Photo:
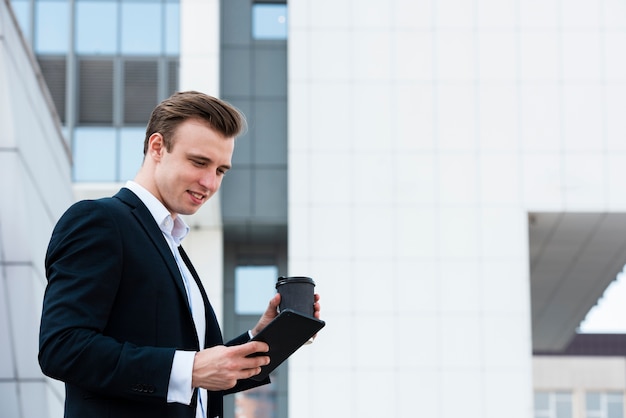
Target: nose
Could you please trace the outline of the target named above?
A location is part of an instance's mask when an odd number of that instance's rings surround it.
[[[199,184],[206,189],[212,194],[216,192],[219,188],[221,182],[221,178],[214,172],[210,171],[206,171],[200,179]]]

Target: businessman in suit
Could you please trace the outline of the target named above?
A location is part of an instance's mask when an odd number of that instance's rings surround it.
[[[67,210],[54,229],[46,256],[47,285],[41,319],[39,361],[44,374],[66,382],[65,417],[76,417],[147,417],[206,418],[223,417],[222,395],[270,382],[251,380],[269,362],[269,356],[248,356],[269,351],[266,343],[249,341],[276,316],[280,298],[278,294],[271,299],[266,310],[254,328],[225,344],[214,312],[197,273],[180,244],[189,229],[179,215],[192,215],[219,189],[223,176],[230,167],[235,140],[245,127],[245,118],[228,103],[198,92],[183,92],[175,94],[158,105],[152,113],[146,132],[143,163],[136,177],[111,198],[78,202]],[[319,317],[319,297],[315,295],[315,316]]]

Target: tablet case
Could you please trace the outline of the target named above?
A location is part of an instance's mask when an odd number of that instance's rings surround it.
[[[290,309],[285,309],[276,317],[257,335],[251,340],[266,342],[269,346],[269,353],[256,353],[251,356],[270,355],[270,364],[261,367],[261,373],[252,377],[253,380],[262,381],[275,369],[322,328],[325,326],[325,322],[316,318],[299,313]]]

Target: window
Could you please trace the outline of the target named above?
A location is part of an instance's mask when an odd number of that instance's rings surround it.
[[[165,20],[164,24],[165,30],[165,53],[171,55],[178,55],[180,50],[179,46],[180,42],[180,6],[177,1],[176,3],[169,3],[165,5]]]
[[[94,1],[77,1],[76,6],[76,52],[79,54],[115,54],[117,50],[118,21],[117,17],[118,11],[118,2]]]
[[[34,48],[37,54],[46,54],[50,53],[55,54],[67,53],[69,46],[69,33],[70,28],[69,21],[69,2],[64,0],[62,1],[40,1],[36,2],[36,8],[35,37]]]
[[[74,178],[83,181],[99,181],[112,182],[116,180],[116,133],[114,128],[76,128],[73,147],[74,165]]]
[[[572,401],[572,395],[568,392],[549,392],[539,391],[534,393],[534,418],[573,418]]]
[[[163,26],[154,22],[161,22],[161,4],[153,2],[140,2],[124,1],[122,4],[121,27],[121,46],[123,54],[155,55],[160,53],[161,49]]]
[[[246,266],[237,266],[235,270],[235,311],[237,315],[261,314],[266,310],[268,301],[273,297],[276,292],[275,286],[278,276],[278,270],[277,266],[257,265],[248,265]]]
[[[82,59],[79,64],[79,89],[78,118],[79,124],[113,124],[113,72],[114,70],[113,59]]]
[[[38,60],[41,70],[51,95],[61,122],[65,124],[66,118],[65,112],[66,104],[65,100],[66,82],[66,62],[65,57],[60,57],[40,56]]]
[[[124,124],[132,124],[136,123],[144,125],[146,124],[154,107],[158,104],[158,62],[155,60],[127,60],[124,64],[124,87],[123,91],[124,99]]]
[[[623,392],[587,392],[585,398],[586,418],[624,418]]]
[[[120,130],[119,153],[119,174],[116,180],[124,182],[134,178],[142,163],[143,159],[143,146],[145,135],[145,127],[138,127],[136,128],[123,128]]]
[[[286,4],[268,4],[258,3],[253,5],[252,10],[252,35],[254,39],[263,40],[283,40],[287,39],[287,8]]]

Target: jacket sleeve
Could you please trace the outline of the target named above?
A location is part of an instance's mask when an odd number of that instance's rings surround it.
[[[49,376],[103,395],[141,400],[166,401],[169,377],[175,348],[142,347],[126,342],[118,341],[104,333],[121,279],[123,244],[119,229],[112,214],[95,201],[83,201],[72,206],[61,218],[53,232],[46,256],[46,273],[48,282],[44,297],[39,340],[39,362],[43,372]]]

